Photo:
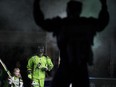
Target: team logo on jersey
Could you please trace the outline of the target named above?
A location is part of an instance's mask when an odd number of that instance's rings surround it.
[[[40,61],[37,66],[37,68],[40,68],[41,64]]]

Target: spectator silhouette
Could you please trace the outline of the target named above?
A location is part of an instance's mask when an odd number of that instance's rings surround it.
[[[109,21],[109,13],[108,15],[106,0],[100,0],[102,7],[98,18],[89,17],[91,18],[80,17],[80,16],[82,9],[82,3],[78,1],[70,1],[68,2],[66,12],[67,10],[67,17],[64,18],[56,17],[52,19],[45,19],[43,14],[40,8],[40,0],[35,0],[34,5],[34,18],[37,25],[41,27],[45,30],[49,32],[53,32],[53,36],[56,36],[57,42],[60,52],[61,63],[53,79],[52,86],[53,87],[69,87],[70,83],[72,83],[72,87],[89,87],[89,78],[88,74],[87,63],[91,65],[93,64],[93,54],[91,48],[91,47],[93,44],[93,40],[96,33],[104,30],[104,29],[107,25]]]

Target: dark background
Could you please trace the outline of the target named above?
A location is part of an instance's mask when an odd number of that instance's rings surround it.
[[[26,62],[31,55],[32,55],[34,47],[36,47],[37,43],[44,43],[46,46],[46,43],[51,45],[47,45],[47,48],[51,48],[57,50],[55,38],[53,38],[51,33],[45,33],[47,32],[41,30],[41,28],[36,25],[34,21],[32,11],[33,5],[33,1],[35,0],[0,0],[0,55],[6,64],[7,64],[8,68],[12,70],[17,65],[16,62],[21,62],[21,65],[19,64],[20,67],[23,68],[22,70],[26,68]],[[89,67],[90,75],[90,76],[99,77],[116,77],[116,29],[116,16],[115,18],[116,12],[116,0],[107,0],[109,15],[110,13],[110,20],[109,24],[104,31],[96,35],[94,42],[93,50],[94,52],[94,66]],[[66,15],[65,8],[66,10],[66,3],[70,0],[41,0],[41,7],[44,13],[46,18],[51,18],[56,16],[65,17]],[[83,11],[81,15],[82,16],[88,17],[92,16],[97,18],[101,7],[99,0],[79,0],[83,2]],[[52,57],[53,54],[49,52],[49,53]]]

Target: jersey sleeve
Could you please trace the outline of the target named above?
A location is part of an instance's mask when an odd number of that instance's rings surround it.
[[[33,65],[33,57],[32,57],[28,60],[27,69],[28,71],[32,71]]]

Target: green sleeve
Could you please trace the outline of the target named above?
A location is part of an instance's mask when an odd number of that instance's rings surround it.
[[[33,57],[31,57],[28,61],[27,68],[28,74],[28,78],[32,79],[32,75],[33,63]]]
[[[50,59],[47,55],[47,67],[49,71],[54,67],[53,62],[52,64],[51,57]]]
[[[27,69],[29,71],[31,71],[33,66],[33,57],[32,57],[28,60]]]

